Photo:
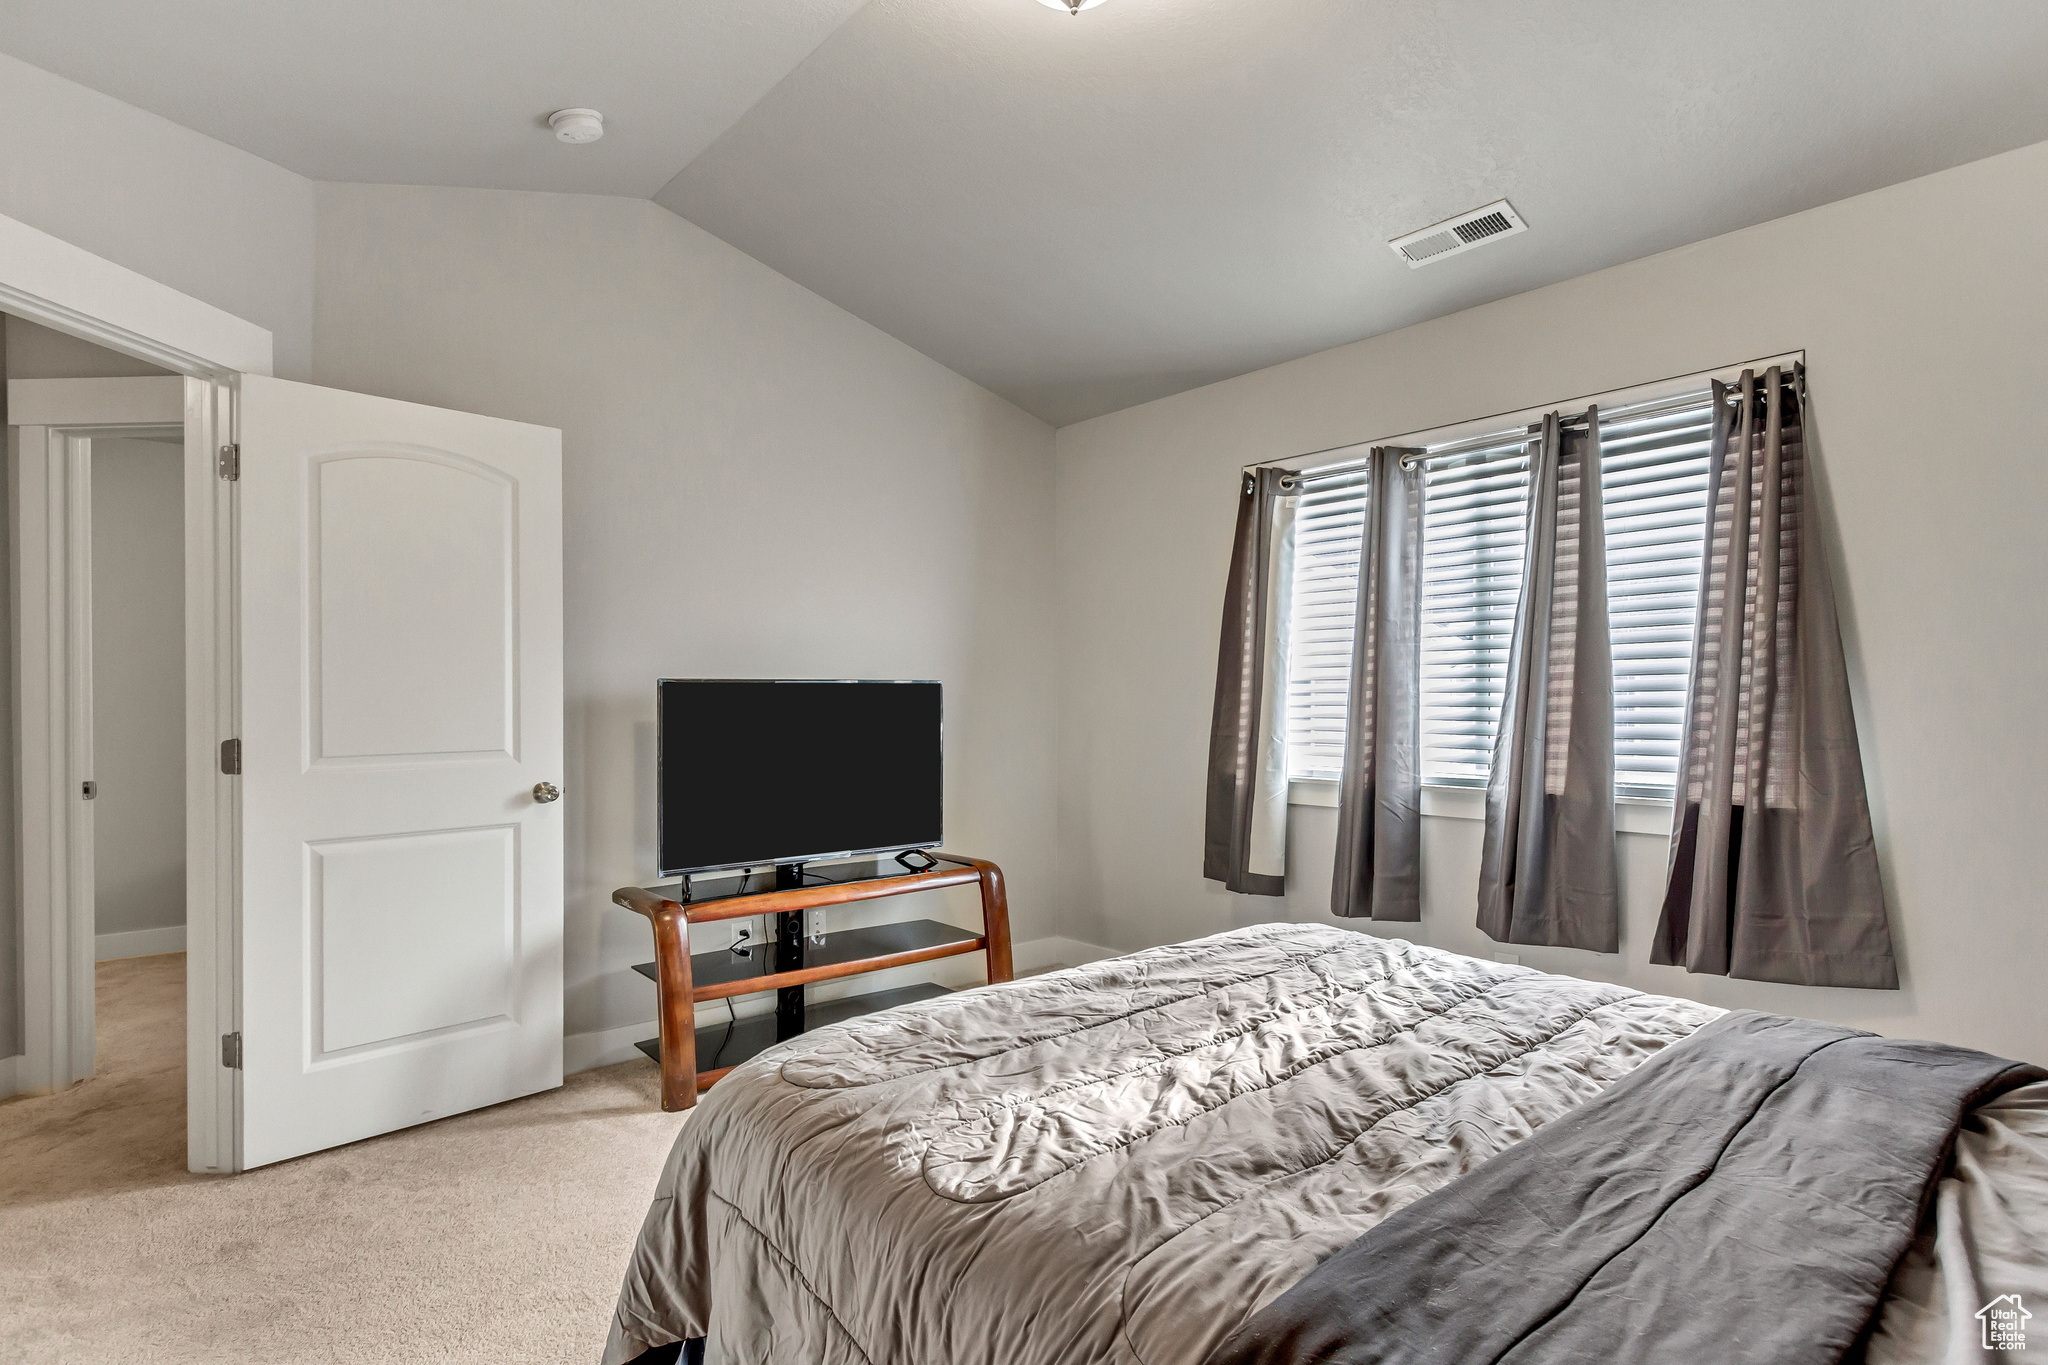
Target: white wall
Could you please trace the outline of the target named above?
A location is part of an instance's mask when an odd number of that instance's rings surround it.
[[[0,315],[0,325],[5,331],[6,379],[117,377],[165,375],[170,371],[11,315]]]
[[[271,330],[276,375],[305,379],[311,374],[314,183],[272,163],[5,55],[0,59],[0,212]]]
[[[97,439],[92,444],[92,591],[94,781],[99,785],[94,807],[95,930],[103,957],[180,949],[185,915],[183,500],[183,447],[179,442]]]
[[[2042,834],[2040,777],[2048,752],[2048,340],[2048,144],[2042,144],[1063,429],[1058,434],[1058,565],[1061,655],[1059,812],[1063,933],[1127,949],[1272,919],[1327,920],[1334,811],[1295,807],[1286,900],[1233,896],[1200,879],[1203,779],[1218,631],[1239,467],[1805,348],[1809,359],[1823,495],[1831,506],[1847,650],[1904,988],[1895,993],[1797,988],[1695,976],[1646,963],[1667,848],[1661,836],[1623,836],[1626,924],[1619,958],[1560,949],[1512,948],[1526,964],[1729,1005],[1756,1006],[2048,1061],[2048,838]],[[1462,951],[1495,952],[1473,925],[1481,825],[1470,820],[1426,820],[1424,918],[1418,928],[1374,927]]]
[[[651,956],[646,922],[609,904],[612,889],[653,877],[653,683],[661,675],[935,677],[947,684],[947,845],[998,860],[1010,875],[1017,938],[1052,933],[1052,430],[1036,420],[651,203],[622,199],[437,188],[322,185],[319,194],[315,344],[318,383],[555,426],[564,430],[567,654],[567,1030],[584,1035],[653,1019],[653,988],[627,966]]]

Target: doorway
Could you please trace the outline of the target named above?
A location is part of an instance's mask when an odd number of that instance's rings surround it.
[[[13,906],[15,1055],[0,1055],[0,1094],[66,1088],[92,1065],[93,906],[74,892],[92,869],[74,850],[73,829],[82,810],[77,740],[89,723],[68,683],[77,652],[91,646],[69,590],[73,523],[68,495],[74,445],[64,426],[170,426],[183,431],[186,839],[187,849],[184,1073],[187,1163],[193,1172],[237,1170],[238,1074],[223,1063],[223,1041],[238,1027],[236,862],[239,802],[232,780],[213,776],[212,755],[236,724],[232,486],[219,476],[215,452],[232,449],[237,378],[270,373],[273,347],[268,331],[10,217],[0,215],[0,310],[52,334],[159,371],[147,376],[38,381],[48,390],[26,409],[8,395],[7,570],[14,623],[0,638],[18,646],[3,694],[11,704],[13,820]],[[145,411],[79,413],[73,401],[108,383],[129,387]]]
[[[11,315],[0,315],[0,364],[8,381],[7,587],[2,617],[9,678],[5,758],[17,775],[18,808],[6,811],[4,849],[24,875],[9,902],[0,986],[0,1052],[17,1054],[0,1093],[56,1089],[97,1073],[123,1093],[136,1137],[168,1149],[184,1147],[183,1061],[186,882],[184,379],[156,366]],[[35,899],[47,890],[63,902],[67,944],[59,945]],[[29,1032],[48,1033],[53,1008],[64,1015],[63,1048],[32,1048]],[[132,1081],[138,1071],[149,1074],[150,1103],[141,1103]],[[62,946],[68,970],[58,969],[52,950]]]
[[[24,1052],[0,1061],[0,1090],[63,1089],[92,1070],[95,921],[90,769],[92,713],[77,679],[91,675],[89,486],[92,442],[168,425],[183,429],[186,897],[186,1109],[189,1170],[235,1172],[558,1086],[562,1079],[563,809],[561,433],[557,430],[273,378],[268,332],[0,215],[0,310],[172,372],[161,376],[42,380],[39,394],[8,386],[15,664]]]
[[[16,418],[108,424],[54,428],[71,477],[63,483],[76,536],[69,584],[85,623],[67,660],[79,727],[73,835],[79,847],[77,892],[89,913],[91,989],[77,996],[79,1034],[93,1046],[90,1083],[24,1096],[0,1112],[0,1134],[33,1148],[62,1150],[73,1192],[100,1193],[155,1185],[178,1176],[187,1167],[185,1001],[184,431],[174,419],[180,415],[183,380],[155,367],[15,318],[0,316],[7,378],[31,381]],[[17,604],[0,609],[9,663],[21,657]],[[1,521],[14,548],[18,510],[11,499]],[[11,755],[21,736],[10,707],[6,744]],[[22,453],[16,431],[12,487],[19,490]],[[48,428],[27,455],[48,454],[53,440]],[[68,388],[68,407],[49,405]]]

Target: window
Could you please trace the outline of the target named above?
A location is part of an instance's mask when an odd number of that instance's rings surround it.
[[[1290,777],[1337,778],[1344,748],[1359,559],[1366,495],[1366,472],[1360,466],[1332,474],[1304,480],[1296,515],[1293,593],[1289,626],[1288,729]]]
[[[1609,606],[1615,671],[1616,786],[1621,793],[1669,795],[1676,781],[1703,555],[1711,409],[1704,399],[1675,411],[1602,422],[1604,524],[1607,540]]]
[[[1525,438],[1432,460],[1426,468],[1424,503],[1424,562],[1422,596],[1422,732],[1424,780],[1442,784],[1485,785],[1498,724],[1522,569],[1530,462]]]
[[[1619,407],[1602,417],[1604,519],[1615,677],[1616,784],[1622,794],[1669,795],[1676,771],[1702,556],[1710,410],[1704,394],[1681,401]],[[1490,767],[1522,568],[1529,478],[1529,441],[1517,433],[1432,446],[1425,485],[1423,617],[1423,780],[1434,785],[1484,785]],[[1289,706],[1290,776],[1334,779],[1340,772],[1348,698],[1350,653],[1366,489],[1363,471],[1355,466],[1306,476],[1298,516],[1290,639]]]

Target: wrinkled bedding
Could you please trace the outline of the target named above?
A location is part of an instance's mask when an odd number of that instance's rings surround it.
[[[1156,949],[1066,972],[961,993],[811,1033],[745,1063],[709,1092],[677,1141],[626,1277],[605,1362],[620,1365],[652,1346],[708,1333],[713,1361],[950,1365],[1082,1362],[1177,1365],[1200,1361],[1244,1319],[1389,1213],[1469,1171],[1720,1014],[1710,1007],[1320,926],[1268,925]]]
[[[1471,1365],[1713,1360],[1808,1365],[1847,1359],[1858,1352],[1946,1163],[1961,1122],[1983,1103],[2048,1075],[2038,1068],[1953,1045],[1888,1038],[1821,1022],[1741,1010],[1714,1021],[1478,1170],[1393,1214],[1315,1270],[1236,1331],[1206,1365],[1388,1365],[1441,1360]]]
[[[1938,1186],[1931,1211],[1895,1271],[1866,1356],[1866,1365],[1983,1365],[1999,1357],[1986,1353],[1977,1312],[1997,1298],[2016,1294],[2044,1322],[2040,1305],[2048,1302],[2048,1082],[2037,1082],[1985,1103],[1965,1120],[1957,1137],[1951,1170]],[[2037,1352],[2044,1332],[2028,1343]]]
[[[1248,1318],[1388,1215],[1471,1171],[1722,1014],[1710,1007],[1320,926],[1266,925],[913,1005],[808,1034],[745,1063],[704,1097],[673,1149],[626,1274],[604,1362],[622,1365],[652,1347],[708,1334],[711,1362],[1197,1365]],[[2048,1095],[2031,1086],[1986,1106],[1958,1138],[1957,1174],[1939,1187],[1950,1224],[1908,1253],[1870,1353],[1874,1361],[1936,1360],[1936,1341],[1959,1341],[1978,1305],[1958,1300],[2009,1279],[2039,1244],[2039,1211],[2002,1204],[2016,1162],[2048,1182]]]

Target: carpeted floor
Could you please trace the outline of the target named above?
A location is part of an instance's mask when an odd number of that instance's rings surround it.
[[[180,1365],[185,1362],[266,1362],[270,1365],[385,1365],[389,1362],[587,1363],[598,1358],[633,1238],[682,1117],[659,1112],[656,1068],[643,1060],[571,1077],[563,1089],[233,1177],[196,1177],[184,1171],[183,964],[179,954],[100,964],[98,1076],[65,1092],[0,1103],[0,1362]]]

